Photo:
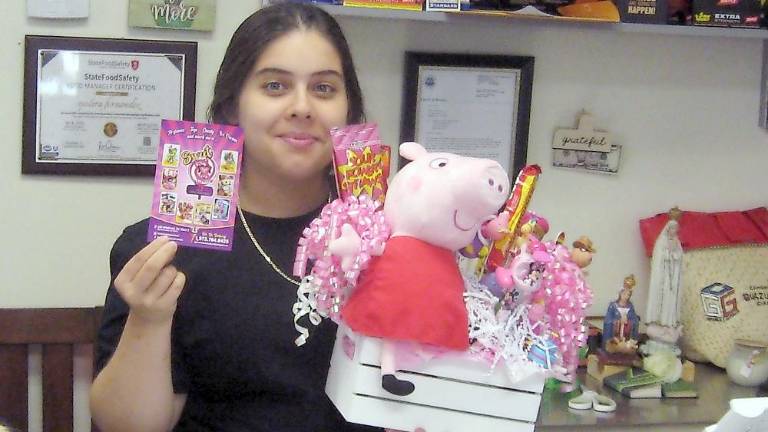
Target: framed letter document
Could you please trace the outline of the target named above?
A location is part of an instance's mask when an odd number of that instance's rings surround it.
[[[405,80],[401,128],[401,141],[417,141],[430,151],[445,151],[473,157],[489,158],[498,161],[513,179],[525,163],[526,159],[534,61],[533,57],[484,55],[419,53],[407,52],[405,64]]]

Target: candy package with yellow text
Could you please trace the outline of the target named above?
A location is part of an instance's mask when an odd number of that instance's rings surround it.
[[[363,123],[330,130],[333,144],[333,161],[339,197],[343,199],[352,196],[357,196],[365,194],[382,203],[385,197],[390,166],[390,147],[381,144],[378,127],[375,123]]]

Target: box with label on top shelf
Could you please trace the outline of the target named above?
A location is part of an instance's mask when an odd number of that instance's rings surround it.
[[[692,21],[694,25],[707,26],[736,27],[760,27],[761,9],[761,5],[760,0],[693,0],[693,10]]]

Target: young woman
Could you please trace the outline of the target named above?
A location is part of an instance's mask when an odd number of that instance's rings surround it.
[[[329,128],[363,120],[362,97],[347,43],[337,23],[328,14],[314,6],[284,3],[261,9],[243,22],[233,36],[218,73],[209,117],[212,122],[240,125],[246,134],[234,246],[230,253],[178,247],[162,237],[146,245],[147,220],[126,228],[113,247],[110,259],[112,283],[108,291],[97,350],[98,375],[91,390],[92,418],[105,431],[328,431],[363,430],[344,421],[323,392],[336,327],[326,320],[303,347],[296,347],[292,310],[298,281],[290,276],[297,241],[303,230],[332,196],[330,178],[331,148]]]

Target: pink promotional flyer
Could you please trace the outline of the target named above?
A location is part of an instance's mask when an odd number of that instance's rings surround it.
[[[162,120],[152,206],[148,235],[148,242],[165,235],[182,246],[230,251],[232,247],[244,135],[239,127],[232,126],[171,120]]]

